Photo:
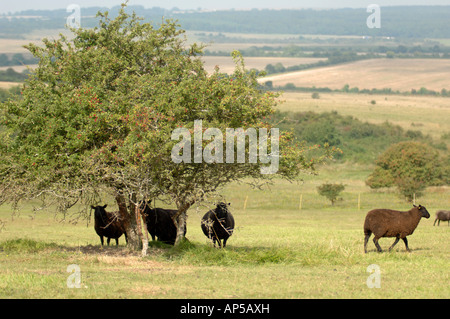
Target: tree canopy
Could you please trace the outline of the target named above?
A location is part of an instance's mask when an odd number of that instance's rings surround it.
[[[366,180],[366,184],[372,188],[376,188],[396,186],[402,196],[410,200],[415,196],[420,196],[422,192],[427,186],[438,185],[446,182],[447,178],[444,162],[440,157],[438,151],[430,146],[422,143],[412,142],[400,142],[389,147],[384,153],[380,155],[376,161],[376,167]]]

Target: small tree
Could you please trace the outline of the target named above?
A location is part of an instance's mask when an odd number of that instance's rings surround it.
[[[384,153],[380,155],[376,161],[376,167],[366,180],[366,184],[373,189],[395,186],[398,188],[400,194],[408,200],[412,200],[414,193],[418,198],[427,186],[441,184],[445,182],[445,170],[443,166],[443,162],[439,157],[438,151],[428,145],[417,142],[400,142],[389,147]]]
[[[336,184],[326,183],[319,186],[317,188],[319,195],[323,196],[330,200],[332,205],[337,201],[340,194],[345,188],[346,187],[342,184]]]
[[[320,94],[317,92],[313,92],[311,96],[312,99],[320,99]]]

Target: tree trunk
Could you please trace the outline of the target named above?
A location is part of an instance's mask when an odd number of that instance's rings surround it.
[[[187,211],[191,205],[192,204],[186,203],[182,203],[184,204],[177,205],[178,209],[176,216],[174,216],[174,222],[177,228],[177,233],[175,242],[175,246],[179,245],[184,239],[185,237],[186,229],[187,215]]]
[[[135,205],[135,216],[137,224],[137,230],[138,234],[141,239],[142,243],[142,257],[144,257],[147,255],[148,245],[148,234],[146,221],[139,206],[140,205]],[[141,216],[142,218],[142,225],[144,229],[144,233],[142,233],[141,220]]]
[[[187,217],[186,210],[178,214],[178,216],[176,219],[175,225],[177,226],[177,234],[175,242],[175,246],[179,245],[184,239],[185,237],[186,223]]]
[[[135,215],[134,203],[132,201],[130,204],[130,209],[128,209],[123,193],[118,193],[115,198],[122,216],[125,216],[126,220],[127,220],[125,229],[127,234],[128,243],[128,247],[133,250],[139,250],[141,247],[141,243],[140,238],[138,232],[138,227]]]

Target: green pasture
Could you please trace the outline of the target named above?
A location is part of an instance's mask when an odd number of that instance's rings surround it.
[[[450,103],[448,98],[443,97],[421,96],[382,95],[336,93],[319,93],[320,99],[313,99],[310,93],[287,92],[282,95],[281,104],[277,107],[280,111],[303,112],[308,111],[312,111],[317,113],[335,111],[342,115],[350,115],[360,120],[375,124],[387,122],[400,126],[406,130],[419,130],[425,135],[429,134],[435,141],[440,141],[443,135],[450,132]]]
[[[432,217],[421,222],[409,241],[413,253],[406,253],[401,241],[393,252],[375,253],[375,247],[371,241],[368,254],[364,254],[362,226],[366,212],[371,209],[385,207],[408,210],[410,206],[391,190],[373,192],[362,182],[370,171],[369,167],[343,164],[323,167],[319,176],[306,176],[303,183],[276,182],[271,187],[260,190],[253,189],[246,184],[232,184],[222,191],[223,199],[230,202],[236,222],[236,229],[225,250],[215,249],[200,230],[200,219],[209,207],[193,207],[189,212],[187,237],[189,241],[176,248],[151,242],[147,258],[127,249],[122,238],[119,246],[100,248],[100,241],[93,228],[93,219],[80,218],[76,224],[70,222],[75,216],[68,215],[65,220],[51,212],[32,212],[32,203],[24,205],[18,214],[12,215],[10,208],[4,205],[0,207],[0,217],[2,228],[0,235],[0,298],[447,298],[449,294],[449,228],[446,223],[433,227],[435,210],[450,207],[449,187],[430,188],[417,202],[427,207]],[[341,200],[333,206],[316,192],[316,186],[326,181],[343,183],[346,187]],[[369,288],[366,282],[370,274],[366,268],[373,263],[380,267],[381,288]],[[68,288],[67,281],[71,275],[66,267],[73,264],[80,266],[81,288]],[[394,239],[381,239],[381,246],[386,250]],[[114,202],[110,199],[109,205],[114,208]]]

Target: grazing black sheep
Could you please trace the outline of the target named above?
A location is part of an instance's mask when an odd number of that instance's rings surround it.
[[[448,225],[450,225],[450,211],[442,210],[440,210],[436,212],[436,218],[434,222],[433,226],[435,226],[437,220],[439,227],[440,221],[448,221]]]
[[[406,237],[407,236],[412,234],[416,228],[422,217],[428,218],[431,216],[424,206],[414,206],[413,208],[406,212],[387,209],[376,209],[369,211],[366,217],[364,225],[364,232],[365,236],[364,245],[364,250],[367,254],[367,242],[372,233],[375,235],[373,240],[378,252],[383,252],[377,241],[382,237],[396,237],[396,239],[389,249],[390,251],[398,242],[400,238],[404,241],[407,251],[410,251]]]
[[[96,232],[99,236],[103,247],[104,243],[103,237],[107,237],[107,243],[109,246],[111,238],[113,238],[116,240],[116,245],[120,244],[119,243],[119,239],[124,233],[127,244],[128,242],[126,231],[125,221],[119,212],[108,212],[104,209],[108,206],[106,205],[102,206],[90,206],[95,211],[94,215],[95,223],[94,227]]]
[[[215,247],[216,241],[219,243],[219,247],[226,248],[226,243],[228,239],[232,234],[235,226],[235,222],[233,217],[228,209],[227,204],[222,202],[217,204],[216,208],[207,212],[203,217],[201,223],[201,227],[204,233],[208,238],[212,239]],[[223,245],[221,241],[221,240],[223,240]]]
[[[145,218],[145,223],[146,221],[148,231],[152,237],[152,240],[156,240],[156,236],[158,240],[171,245],[174,245],[175,243],[177,233],[177,229],[173,219],[177,212],[177,210],[159,208],[155,208],[151,209],[146,201],[142,201],[140,204],[140,209],[144,211],[142,213]],[[185,231],[184,235],[186,235],[187,227],[185,227]]]

